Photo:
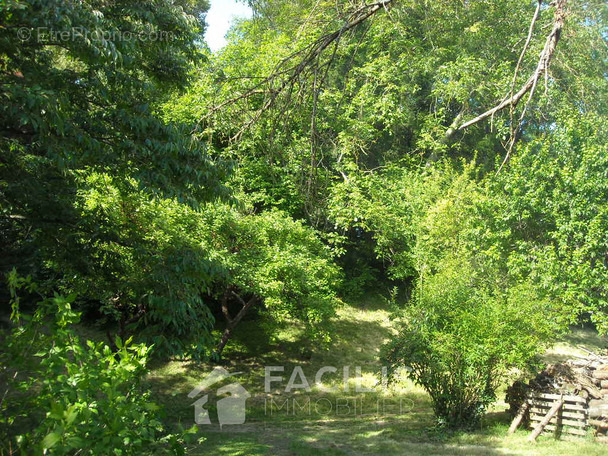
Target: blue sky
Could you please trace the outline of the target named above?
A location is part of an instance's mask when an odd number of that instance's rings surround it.
[[[205,38],[212,51],[216,51],[223,47],[226,43],[225,36],[231,24],[232,20],[236,17],[251,17],[251,10],[244,2],[235,0],[211,0],[211,6],[206,18],[207,28],[205,34]]]

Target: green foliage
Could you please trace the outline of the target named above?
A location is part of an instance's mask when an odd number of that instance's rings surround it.
[[[52,268],[65,274],[64,284],[68,289],[76,291],[82,298],[99,302],[99,309],[109,323],[117,322],[119,334],[124,338],[136,331],[138,340],[155,345],[159,355],[188,355],[197,358],[203,356],[207,347],[212,345],[211,332],[214,321],[204,297],[216,275],[221,272],[221,266],[211,260],[211,253],[202,243],[208,228],[203,223],[203,214],[173,199],[150,197],[137,189],[136,182],[116,179],[106,174],[93,173],[83,178],[74,205],[79,212],[80,225],[71,247],[53,259]],[[75,252],[79,252],[84,261],[74,261]]]
[[[437,294],[438,303],[457,302],[461,309],[454,318],[471,322],[490,309],[502,309],[517,296],[527,302],[552,302],[551,324],[562,325],[586,312],[606,331],[606,193],[605,184],[606,4],[597,0],[570,3],[563,35],[544,82],[531,99],[463,131],[447,135],[461,120],[472,118],[504,99],[530,76],[552,19],[549,8],[543,7],[525,55],[518,61],[533,10],[531,3],[512,0],[465,2],[396,1],[322,49],[313,47],[326,33],[342,30],[361,4],[353,1],[267,0],[249,2],[256,14],[232,27],[228,46],[215,56],[202,48],[202,16],[209,2],[193,0],[107,1],[6,1],[0,9],[0,228],[3,246],[0,270],[15,266],[64,294],[75,292],[105,327],[155,346],[157,355],[205,357],[215,342],[212,333],[223,298],[234,305],[253,298],[277,323],[296,318],[323,341],[337,302],[335,291],[340,279],[335,257],[347,250],[341,262],[349,279],[342,290],[353,295],[378,282],[401,287],[400,296],[414,295],[411,318],[420,318],[414,309],[426,307],[425,284],[444,283],[446,296]],[[510,134],[519,135],[510,163],[494,178]],[[490,363],[500,376],[510,354],[501,350]],[[434,329],[422,339],[429,344],[445,330],[443,323],[429,323]],[[473,409],[484,405],[493,388],[476,393]],[[451,268],[462,268],[468,275],[450,286]],[[448,365],[455,350],[441,355]],[[526,111],[521,129],[514,123]],[[519,316],[502,313],[517,323]],[[67,31],[67,39],[52,35]],[[437,317],[448,309],[435,308]],[[470,356],[465,365],[477,366]]]
[[[555,336],[556,325],[551,316],[555,311],[550,302],[544,298],[527,282],[507,288],[498,287],[487,270],[482,274],[473,268],[479,266],[478,259],[473,260],[460,258],[444,260],[439,271],[420,280],[413,300],[404,310],[400,333],[385,348],[385,360],[388,364],[392,374],[405,367],[414,381],[426,389],[431,397],[434,411],[439,423],[452,427],[474,426],[491,403],[496,399],[496,390],[513,368],[523,370],[529,367],[542,347]]]
[[[588,314],[602,333],[608,332],[608,306],[606,285],[608,278],[608,266],[606,254],[608,250],[608,192],[606,170],[608,166],[606,116],[566,112],[561,114],[559,124],[522,148],[511,164],[507,172],[493,184],[506,226],[510,233],[512,247],[509,260],[511,267],[522,275],[530,275],[541,289],[568,306],[573,320],[582,314]]]
[[[169,96],[167,88],[180,88],[187,80],[187,70],[200,58],[195,43],[199,32],[197,20],[170,2],[78,2],[11,2],[0,10],[3,26],[0,38],[2,45],[2,149],[7,158],[3,168],[3,177],[9,184],[7,197],[15,210],[27,214],[34,196],[42,200],[34,207],[44,212],[45,186],[63,186],[63,191],[50,201],[60,208],[71,195],[71,179],[74,171],[101,170],[117,175],[135,177],[139,185],[149,190],[195,202],[217,190],[218,183],[213,174],[214,166],[200,146],[191,142],[181,126],[163,123],[152,113],[154,104]],[[52,34],[60,32],[70,34],[64,38]],[[33,179],[42,188],[31,185]]]
[[[215,298],[219,299],[229,289],[243,295],[255,296],[276,322],[292,317],[305,322],[312,335],[326,337],[326,328],[336,303],[335,290],[339,276],[330,251],[320,240],[315,231],[279,212],[245,215],[225,204],[210,203],[196,210],[171,199],[149,198],[127,181],[119,181],[103,174],[91,174],[80,186],[75,205],[80,212],[82,234],[74,239],[75,245],[63,255],[55,257],[52,269],[64,271],[66,288],[77,291],[83,298],[101,300],[101,309],[109,322],[117,321],[120,336],[134,334],[137,339],[156,346],[156,353],[165,356],[186,355],[197,358],[206,356],[215,342],[211,335],[214,324],[212,312]],[[75,251],[81,252],[91,263],[75,263],[72,257]],[[85,234],[89,229],[96,234],[92,244]]]
[[[442,228],[455,231],[466,220],[468,213],[462,211],[464,205],[459,203],[462,198],[469,200],[476,197],[471,193],[474,182],[468,176],[470,169],[462,176],[449,164],[442,163],[430,168],[415,168],[392,166],[375,173],[356,173],[349,180],[335,185],[331,196],[330,215],[335,222],[336,228],[345,230],[354,229],[369,233],[374,242],[373,251],[377,257],[385,261],[388,266],[387,270],[391,278],[401,281],[405,281],[417,277],[420,267],[421,255],[428,256],[440,254],[437,247],[427,244],[434,241],[430,237],[437,221],[435,216],[446,210],[445,214],[451,216],[453,225],[445,224]],[[452,231],[445,233],[444,241],[455,245],[459,240],[449,235]],[[432,262],[437,263],[437,257]]]
[[[206,8],[207,2],[169,1],[64,2],[66,1],[7,1],[0,9],[0,120],[0,197],[1,231],[7,254],[0,263],[2,271],[17,266],[21,273],[31,273],[50,290],[61,289],[66,293],[77,292],[103,323],[116,324],[122,337],[138,325],[142,339],[157,345],[158,353],[200,355],[209,344],[213,320],[202,298],[214,268],[196,238],[196,207],[209,201],[228,197],[223,183],[229,168],[212,160],[203,144],[191,140],[188,126],[163,121],[154,111],[175,91],[184,89],[191,67],[204,61],[198,45],[203,22],[182,9],[199,15]]]
[[[169,118],[199,122],[199,131],[219,152],[237,160],[236,184],[260,207],[278,207],[298,217],[304,216],[315,226],[325,229],[329,193],[339,177],[351,178],[356,169],[370,169],[401,161],[403,157],[472,156],[478,150],[490,166],[501,149],[499,139],[509,128],[500,123],[498,135],[478,131],[458,137],[458,141],[445,142],[445,133],[457,115],[465,116],[504,97],[518,56],[517,43],[527,29],[521,18],[526,16],[528,4],[507,0],[499,2],[477,2],[470,4],[454,2],[394,2],[389,13],[379,14],[351,33],[344,33],[335,49],[332,44],[314,63],[315,68],[293,80],[282,95],[277,95],[282,81],[290,76],[289,63],[295,66],[312,44],[324,34],[340,29],[356,6],[356,2],[286,2],[282,1],[252,2],[259,14],[234,26],[228,46],[212,59],[209,68],[199,72],[196,85],[180,98],[168,103]],[[259,108],[272,99],[276,111],[258,113]],[[296,56],[282,68],[281,63],[292,54]],[[210,106],[224,106],[208,115]],[[268,82],[263,79],[278,70]],[[245,96],[253,88],[254,95]]]
[[[293,318],[305,324],[309,336],[321,340],[329,340],[328,329],[338,301],[334,294],[340,278],[339,272],[333,261],[333,256],[330,249],[320,241],[318,234],[312,229],[278,211],[271,211],[255,215],[243,215],[227,208],[222,214],[220,207],[215,207],[208,215],[209,227],[207,241],[214,258],[222,265],[224,272],[213,285],[219,298],[226,292],[235,291],[239,296],[256,297],[272,320],[279,324]]]
[[[452,427],[474,425],[494,400],[497,387],[513,369],[525,370],[546,345],[564,328],[573,310],[560,299],[553,298],[529,276],[512,266],[509,231],[495,195],[473,179],[475,168],[466,164],[461,172],[443,163],[423,172],[391,170],[364,179],[356,192],[343,194],[352,205],[340,205],[344,210],[336,213],[342,223],[354,220],[361,227],[373,232],[378,254],[390,261],[393,278],[414,280],[413,298],[400,311],[399,335],[386,347],[385,358],[393,373],[407,366],[412,378],[429,392],[438,421]],[[356,217],[349,219],[353,208],[359,211]]]
[[[1,405],[1,417],[2,451],[30,454],[133,454],[184,454],[183,440],[184,434],[167,434],[159,420],[159,407],[151,401],[150,392],[141,386],[150,347],[116,339],[118,351],[114,352],[106,345],[88,340],[83,342],[73,329],[81,316],[71,308],[76,295],[63,296],[57,295],[39,302],[33,315],[20,314],[16,288],[27,287],[31,292],[36,288],[29,279],[19,279],[14,271],[8,276],[13,297],[13,319],[14,327],[10,336],[4,343],[2,376],[8,383]]]

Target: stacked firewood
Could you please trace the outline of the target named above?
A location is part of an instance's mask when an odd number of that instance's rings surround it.
[[[597,356],[592,359],[578,360],[570,361],[574,368],[585,373],[587,377],[592,383],[594,388],[589,391],[589,398],[587,406],[588,416],[588,424],[595,429],[595,435],[598,440],[608,443],[608,357],[601,357]]]
[[[533,429],[530,440],[534,440],[542,432],[552,432],[558,435],[563,433],[575,435],[585,435],[592,429],[598,441],[608,442],[608,356],[599,356],[591,353],[589,358],[573,360],[549,366],[526,384],[518,381],[507,390],[507,401],[514,419],[509,432],[513,432],[522,423]]]

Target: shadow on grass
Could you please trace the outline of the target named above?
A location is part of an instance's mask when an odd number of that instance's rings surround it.
[[[235,429],[209,429],[205,434],[207,439],[202,445],[209,454],[292,455],[446,455],[483,455],[516,454],[493,447],[493,442],[488,438],[479,438],[474,442],[460,441],[462,433],[444,431],[432,427],[432,417],[428,414],[414,413],[385,419],[348,418],[320,420],[301,420],[297,422],[275,422],[246,424],[242,431]],[[244,447],[248,453],[240,453]]]
[[[608,338],[600,336],[595,328],[589,325],[577,326],[571,327],[571,332],[570,332],[564,336],[564,340],[569,344],[589,350],[597,353],[608,348]]]
[[[247,402],[247,422],[240,426],[201,425],[199,434],[205,441],[189,448],[188,455],[315,455],[426,455],[448,456],[585,454],[601,456],[604,447],[588,442],[565,442],[541,437],[539,445],[531,446],[526,440],[528,432],[519,430],[515,435],[506,436],[510,418],[503,410],[488,413],[479,428],[466,432],[455,432],[435,427],[429,396],[409,382],[399,391],[360,393],[339,389],[332,392],[318,390],[284,393],[288,380],[296,365],[300,367],[309,381],[313,383],[316,371],[323,366],[334,366],[339,373],[325,376],[329,386],[342,387],[341,374],[343,366],[351,366],[351,377],[357,365],[366,373],[377,372],[381,366],[379,359],[379,348],[391,336],[389,315],[380,305],[344,306],[334,324],[334,340],[327,349],[322,349],[306,338],[300,325],[292,323],[272,332],[259,321],[245,321],[237,327],[234,338],[226,348],[224,366],[229,372],[242,372],[231,380],[241,383],[252,395]],[[213,368],[213,364],[173,361],[154,365],[147,380],[157,402],[165,406],[167,425],[189,427],[194,423],[193,400],[186,396]],[[368,407],[367,413],[338,414],[335,405],[332,410],[314,410],[312,414],[301,408],[303,403],[320,399],[335,404],[341,401],[343,412],[345,402],[363,398]],[[597,347],[603,342],[591,332],[574,330],[563,346],[583,345],[587,348]],[[386,413],[373,412],[373,403],[387,397],[391,400],[405,399],[409,407],[405,412],[392,410]],[[283,366],[283,380],[274,384],[272,394],[264,392],[264,366]],[[268,402],[272,397],[279,405],[290,400],[292,407],[268,412]],[[209,392],[209,412],[212,422],[217,423],[213,392]]]
[[[348,306],[344,306],[334,324],[334,338],[327,348],[318,347],[308,339],[300,325],[293,323],[271,332],[265,322],[244,321],[236,328],[234,338],[226,348],[224,361],[220,364],[230,372],[242,372],[234,379],[240,383],[255,397],[264,391],[265,366],[283,366],[283,382],[277,382],[276,387],[284,389],[295,367],[301,367],[311,385],[320,366],[333,366],[339,371],[334,377],[340,376],[344,366],[350,366],[350,376],[354,375],[355,369],[359,367],[365,372],[380,372],[380,363],[378,359],[379,347],[389,336],[387,313],[380,309],[371,310]],[[216,366],[210,363],[186,361],[156,361],[151,365],[150,374],[147,380],[157,401],[167,407],[169,414],[174,415],[178,421],[192,415],[192,411],[187,412],[192,401],[186,396]]]

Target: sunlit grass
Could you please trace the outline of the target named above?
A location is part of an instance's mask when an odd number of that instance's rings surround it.
[[[547,351],[545,358],[547,362],[560,362],[568,359],[584,357],[588,356],[588,350],[597,353],[608,348],[608,339],[605,337],[600,337],[596,331],[588,327],[577,326],[571,328],[571,331],[563,337],[563,340],[557,343]]]
[[[360,366],[363,379],[362,386],[371,387],[379,380],[381,365],[378,359],[379,349],[391,336],[391,324],[388,311],[378,301],[362,305],[346,305],[340,309],[336,323],[336,338],[327,349],[320,349],[304,338],[302,328],[297,325],[288,325],[274,334],[261,330],[257,322],[245,321],[237,328],[235,339],[227,346],[225,368],[231,372],[243,372],[235,378],[253,395],[247,402],[247,422],[243,425],[224,426],[222,430],[217,424],[200,427],[199,435],[207,440],[189,448],[189,454],[245,455],[491,455],[579,455],[598,456],[608,454],[608,447],[592,441],[592,437],[580,439],[565,437],[557,440],[550,436],[541,436],[536,444],[527,443],[528,430],[520,430],[513,435],[506,435],[510,420],[501,396],[478,428],[465,432],[448,432],[435,426],[429,397],[422,389],[406,379],[387,390],[377,389],[371,392],[356,393],[355,368]],[[165,405],[167,422],[188,427],[193,423],[193,400],[186,396],[213,368],[212,364],[173,361],[154,366],[148,378],[158,402]],[[585,353],[578,346],[593,350],[603,348],[607,342],[590,329],[577,328],[547,353],[547,361]],[[310,391],[295,389],[287,394],[284,390],[295,366],[300,366],[311,386]],[[264,369],[265,365],[284,366],[283,381],[274,384],[271,394],[264,391]],[[314,385],[315,372],[322,366],[334,366],[338,372],[324,375],[322,385]],[[296,401],[298,406],[280,410],[269,410],[271,398],[280,403]],[[344,383],[342,366],[350,366],[350,377]],[[377,407],[378,401],[394,401],[387,407]],[[318,400],[333,407],[313,407]],[[210,406],[210,416],[214,416],[215,408]],[[309,401],[310,409],[301,406]],[[339,411],[335,408],[338,403],[342,405]]]

